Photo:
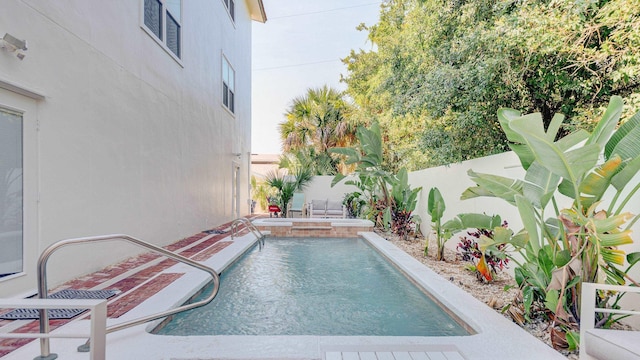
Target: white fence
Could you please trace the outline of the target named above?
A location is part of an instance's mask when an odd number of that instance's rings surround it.
[[[427,213],[427,202],[429,189],[436,186],[443,195],[446,205],[446,210],[442,220],[447,221],[460,213],[485,213],[489,215],[497,214],[509,223],[509,228],[517,232],[523,227],[518,211],[515,207],[500,199],[483,197],[467,200],[460,200],[460,196],[465,189],[475,185],[466,173],[470,169],[478,173],[488,173],[512,178],[523,179],[525,173],[521,166],[517,156],[512,152],[506,152],[501,154],[475,159],[459,163],[416,171],[409,174],[409,180],[412,187],[422,187],[423,189],[419,196],[417,208],[415,212],[423,219],[422,232],[428,235],[431,231],[430,219]],[[332,189],[330,185],[333,177],[327,176],[317,176],[308,188],[304,191],[307,202],[316,199],[342,199],[345,193],[357,190],[354,186],[345,186],[343,182]],[[627,252],[640,251],[640,220],[633,227],[634,244],[628,245],[623,249]],[[625,210],[635,214],[640,214],[640,192],[627,205]],[[560,208],[570,206],[569,200],[558,199]],[[631,274],[640,279],[640,266]],[[606,194],[605,199],[605,204],[612,198],[614,194]],[[447,246],[454,249],[457,242],[449,241]],[[636,184],[640,181],[638,173],[631,183]]]

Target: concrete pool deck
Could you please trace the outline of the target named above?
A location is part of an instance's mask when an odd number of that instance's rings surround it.
[[[441,277],[400,249],[372,232],[365,232],[360,235],[404,271],[435,298],[474,330],[475,334],[467,336],[449,337],[309,336],[177,336],[155,335],[148,332],[158,323],[141,325],[107,335],[107,359],[162,359],[171,360],[250,359],[384,359],[565,359],[567,359],[486,305]],[[164,267],[156,273],[154,278],[172,279],[162,286],[157,286],[143,298],[139,295],[130,297],[138,300],[135,305],[126,311],[122,311],[117,318],[110,316],[108,320],[109,325],[157,312],[179,305],[196,293],[208,280],[206,274],[194,271],[185,265],[178,264]],[[192,257],[220,271],[255,243],[255,239],[250,233],[232,239],[224,235],[201,236],[191,247],[185,246],[193,252]],[[60,359],[89,359],[88,353],[77,353],[76,348],[84,340],[72,339],[51,339],[51,351],[58,354]],[[39,342],[33,342],[9,353],[1,359],[14,360],[32,359],[39,354]],[[88,328],[89,320],[78,319],[58,328],[54,332],[75,332]],[[110,309],[125,306],[116,300],[109,304]],[[127,277],[113,284],[123,284]],[[137,285],[130,290],[132,295],[136,288],[142,288]]]

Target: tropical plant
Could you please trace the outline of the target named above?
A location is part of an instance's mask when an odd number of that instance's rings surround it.
[[[337,170],[336,166],[337,160],[335,159],[327,153],[319,153],[312,147],[296,150],[291,150],[282,154],[279,159],[279,168],[293,172],[296,168],[301,167],[308,168],[312,175],[330,176],[336,174]]]
[[[357,191],[349,193],[345,193],[342,204],[347,208],[347,214],[349,218],[359,218],[361,215],[366,204],[366,201],[362,197],[362,193]]]
[[[286,217],[289,203],[296,191],[303,190],[309,183],[313,177],[307,168],[297,167],[292,175],[287,175],[283,172],[279,171],[272,171],[268,173],[265,180],[268,185],[276,189],[277,193],[276,200],[282,212],[282,217]]]
[[[251,176],[250,182],[251,184],[251,198],[259,204],[261,209],[267,209],[268,203],[267,198],[275,195],[275,189],[266,183],[264,179],[258,180],[255,176]]]
[[[331,149],[331,152],[345,156],[344,163],[347,165],[355,165],[356,169],[357,179],[346,180],[345,184],[355,185],[362,189],[368,199],[368,209],[371,219],[375,221],[377,226],[384,227],[389,222],[384,220],[385,209],[391,206],[392,199],[389,193],[388,185],[394,181],[392,174],[383,168],[383,147],[379,124],[373,123],[369,128],[359,127],[356,132],[356,136],[359,141],[352,147],[340,147]],[[346,179],[345,175],[338,173],[334,178],[331,185],[333,186]]]
[[[463,261],[467,261],[471,263],[468,269],[475,273],[479,281],[492,281],[498,271],[501,271],[508,267],[509,259],[505,251],[507,245],[503,243],[488,247],[481,251],[479,245],[480,239],[486,237],[490,239],[494,239],[494,231],[491,229],[475,229],[472,231],[467,231],[466,234],[459,237],[459,242],[456,248]],[[481,260],[487,265],[491,276],[487,277],[477,268]],[[503,229],[509,226],[505,220],[502,224]]]
[[[511,244],[519,254],[519,258],[514,258],[516,280],[522,291],[524,315],[530,316],[535,308],[551,313],[553,321],[551,331],[553,346],[575,348],[578,343],[579,308],[582,282],[605,282],[615,284],[636,283],[627,273],[640,259],[640,253],[626,254],[619,246],[632,243],[630,227],[640,218],[625,211],[625,206],[640,188],[640,183],[630,182],[640,168],[640,112],[616,128],[623,106],[621,97],[613,96],[606,111],[591,134],[582,129],[556,140],[565,116],[556,114],[545,131],[542,115],[537,113],[522,116],[519,112],[511,109],[500,109],[498,117],[513,150],[517,154],[526,173],[523,180],[514,179],[469,171],[469,176],[478,186],[468,188],[462,195],[462,199],[488,196],[502,198],[517,207],[525,228],[515,236],[498,233],[498,227],[492,227],[497,232],[493,240],[483,236],[479,249],[503,243]],[[572,200],[571,207],[560,209],[556,198],[559,193]],[[616,193],[609,204],[604,203],[603,196],[609,190]],[[553,216],[547,217],[547,211],[553,211]]]
[[[415,224],[414,220],[417,215],[412,215],[417,205],[417,197],[422,187],[411,189],[408,180],[408,174],[406,168],[401,168],[391,185],[391,196],[393,201],[392,206],[387,208],[390,213],[392,231],[406,241],[409,234],[414,228]]]
[[[485,281],[493,281],[493,275],[487,260],[487,255],[492,252],[495,253],[502,252],[506,254],[507,249],[506,244],[522,246],[523,239],[521,235],[514,236],[511,230],[501,225],[503,224],[499,215],[490,216],[485,214],[463,213],[448,221],[442,226],[448,238],[460,232],[473,228],[490,233],[491,238],[481,233],[478,239],[478,248],[480,255],[474,268]]]
[[[430,189],[428,197],[427,212],[431,218],[432,228],[436,238],[437,249],[436,252],[436,260],[440,261],[444,261],[444,251],[445,243],[449,236],[445,232],[441,222],[444,212],[446,208],[444,200],[438,188],[434,187]],[[428,256],[428,251],[429,240],[428,236],[425,240],[424,256]]]
[[[340,163],[340,157],[330,155],[330,150],[335,147],[350,146],[355,139],[355,127],[351,123],[347,115],[350,111],[351,105],[345,100],[340,92],[326,85],[321,88],[309,88],[304,96],[295,98],[285,114],[286,120],[279,125],[284,154],[291,153],[308,166],[313,168],[312,172],[323,175],[333,175],[344,170]]]

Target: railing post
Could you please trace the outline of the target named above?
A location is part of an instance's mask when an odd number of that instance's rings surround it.
[[[51,253],[50,249],[46,249],[41,255],[38,261],[38,271],[37,275],[38,281],[38,294],[40,299],[46,299],[48,296],[48,292],[46,272],[46,263]],[[40,347],[41,355],[33,359],[36,360],[53,360],[58,358],[57,354],[50,353],[50,343],[49,338],[40,338]],[[39,329],[40,333],[48,334],[50,330],[48,313],[47,309],[39,309]]]
[[[38,261],[38,287],[40,299],[47,299],[47,294],[46,263],[51,254],[61,247],[69,245],[92,242],[118,240],[122,240],[147,249],[165,256],[169,258],[196,268],[210,274],[212,278],[213,288],[210,295],[206,298],[200,301],[182,306],[169,310],[128,321],[106,328],[106,334],[144,323],[198,307],[207,304],[213,300],[218,292],[220,284],[219,274],[216,270],[200,263],[160,247],[124,234],[113,234],[108,235],[62,240],[51,245],[43,251]],[[49,347],[49,342],[46,338],[41,340],[41,356],[33,360],[52,360],[57,358],[57,354],[50,354]],[[49,333],[49,328],[48,315],[45,311],[40,313],[40,331],[43,333]],[[87,348],[84,346],[80,346],[79,351]]]
[[[68,338],[86,338],[88,335],[92,343],[96,344],[90,355],[90,360],[105,360],[106,352],[106,331],[107,301],[103,299],[52,299],[0,299],[0,308],[8,308],[17,309],[21,308],[42,310],[53,309],[86,309],[90,310],[90,333],[76,333],[60,332],[56,334],[44,333],[17,333],[13,332],[5,333],[0,333],[0,339],[5,338],[31,339]],[[34,360],[51,359],[57,359],[57,354],[48,353],[48,347],[49,343],[47,340],[45,349],[41,347],[41,355],[34,358]]]
[[[107,306],[107,302],[105,301],[94,308],[91,318],[91,330],[90,330],[92,342],[90,351],[90,360],[104,360],[106,357],[106,328]]]

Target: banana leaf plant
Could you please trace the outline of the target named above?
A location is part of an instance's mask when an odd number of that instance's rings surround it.
[[[391,190],[392,206],[386,208],[386,212],[388,212],[391,219],[391,223],[392,231],[406,241],[409,234],[415,225],[416,215],[413,214],[417,204],[417,197],[423,187],[411,189],[408,180],[408,173],[405,168],[401,168],[392,183]]]
[[[634,177],[640,168],[640,112],[618,127],[623,105],[621,97],[613,96],[602,118],[592,133],[580,130],[555,140],[565,117],[556,113],[546,131],[540,113],[524,115],[513,109],[500,109],[497,116],[512,148],[526,173],[523,180],[469,171],[468,175],[477,185],[469,188],[462,194],[461,199],[487,196],[500,198],[517,207],[525,229],[510,239],[496,239],[482,245],[489,246],[501,241],[511,244],[521,257],[512,259],[519,265],[515,270],[516,281],[522,289],[524,315],[529,316],[535,307],[550,314],[553,320],[551,335],[554,347],[574,348],[578,345],[579,308],[582,282],[604,282],[614,284],[624,284],[628,281],[638,285],[627,273],[640,259],[640,253],[626,254],[620,246],[632,243],[631,228],[639,217],[625,211],[625,207],[640,188],[640,183]],[[570,207],[559,209],[557,198],[560,193],[571,200]],[[613,198],[607,205],[602,196],[608,191],[615,192]]]
[[[480,236],[478,244],[482,255],[478,261],[476,269],[486,281],[493,281],[493,276],[486,261],[486,254],[489,249],[496,253],[504,251],[498,249],[497,245],[506,243],[522,245],[524,240],[521,234],[515,236],[511,230],[502,226],[502,221],[499,215],[490,216],[485,214],[463,213],[448,221],[441,226],[447,239],[456,234],[471,228],[492,230],[493,234],[493,239],[483,235]]]
[[[383,150],[381,132],[378,123],[373,123],[369,128],[359,127],[356,132],[356,136],[358,140],[357,144],[353,147],[338,147],[330,149],[330,153],[335,153],[344,156],[344,161],[345,165],[356,165],[355,172],[358,178],[357,180],[346,180],[344,184],[358,186],[368,198],[369,203],[368,208],[371,219],[375,221],[377,226],[382,227],[386,227],[389,222],[389,213],[384,210],[391,207],[393,200],[389,191],[388,185],[394,183],[394,175],[383,168]],[[346,176],[342,174],[336,174],[330,186],[334,186],[344,180]]]
[[[440,261],[444,261],[444,250],[445,242],[449,237],[442,226],[442,218],[446,209],[445,202],[438,188],[434,187],[430,189],[428,196],[427,211],[431,218],[432,228],[435,234],[437,247],[436,252],[436,260]],[[428,256],[428,251],[429,240],[428,236],[425,240],[424,256]]]

